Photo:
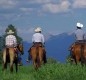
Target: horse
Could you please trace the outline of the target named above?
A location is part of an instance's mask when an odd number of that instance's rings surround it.
[[[18,50],[23,56],[24,53],[23,48],[23,44],[18,44],[15,51],[14,47],[5,48],[3,51],[3,70],[6,69],[7,69],[7,63],[10,63],[10,71],[13,72],[13,65],[15,62],[16,73],[18,70]]]
[[[86,64],[86,43],[85,42],[79,43],[78,44],[77,42],[73,45],[72,49],[71,53],[72,51],[72,56],[74,60],[74,61],[76,64],[80,62],[81,62],[82,66],[84,64]]]
[[[44,62],[45,55],[44,54],[44,46],[43,48],[40,44],[36,44],[31,48],[30,53],[33,63],[35,70],[37,70]]]

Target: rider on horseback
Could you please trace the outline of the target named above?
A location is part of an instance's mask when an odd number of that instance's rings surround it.
[[[15,36],[13,34],[15,33],[11,30],[10,29],[7,33],[7,35],[5,39],[6,52],[9,52],[7,51],[9,47],[10,49],[11,47],[14,48],[15,53],[17,50],[16,46],[17,48],[17,40]]]
[[[84,36],[85,34],[83,30],[82,31],[83,24],[79,23],[78,22],[76,26],[77,28],[75,32],[74,32],[76,40],[76,42],[72,44],[72,45],[69,50],[71,51],[71,55],[70,53],[71,57],[72,60],[73,58],[73,57],[72,53],[74,45],[78,43],[83,43],[84,41]]]
[[[30,60],[31,60],[31,55],[30,54],[31,48],[37,44],[39,44],[39,47],[40,45],[43,49],[44,53],[44,63],[46,63],[46,52],[44,46],[45,42],[44,39],[44,35],[40,32],[42,32],[42,29],[39,27],[38,26],[35,30],[35,34],[33,34],[32,38],[33,46],[29,49],[28,53],[29,51],[29,54],[27,62]]]

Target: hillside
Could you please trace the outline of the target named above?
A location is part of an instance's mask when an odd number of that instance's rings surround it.
[[[63,33],[52,37],[47,41],[45,47],[46,45],[47,55],[54,58],[55,58],[55,59],[60,61],[61,62],[65,62],[67,57],[70,53],[68,50],[70,46],[74,41],[75,39],[74,40],[74,35],[72,35],[74,34],[70,35],[67,33]]]

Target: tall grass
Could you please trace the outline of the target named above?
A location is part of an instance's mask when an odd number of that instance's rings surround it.
[[[85,66],[83,67],[80,65],[75,66],[77,65],[66,64],[56,63],[51,63],[53,64],[48,64],[44,65],[40,68],[39,69],[38,71],[35,71],[33,67],[34,66],[19,66],[19,70],[17,74],[15,71],[15,69],[13,73],[10,73],[9,69],[9,65],[7,71],[3,71],[1,70],[2,68],[0,65],[0,80],[86,80],[86,67]]]

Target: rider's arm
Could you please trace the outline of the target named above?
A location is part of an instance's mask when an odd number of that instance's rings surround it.
[[[40,36],[42,37],[42,42],[44,45],[45,42],[44,35]]]
[[[32,36],[32,43],[34,43],[34,36]]]
[[[17,45],[17,40],[15,36],[14,35],[13,40],[15,45]]]

